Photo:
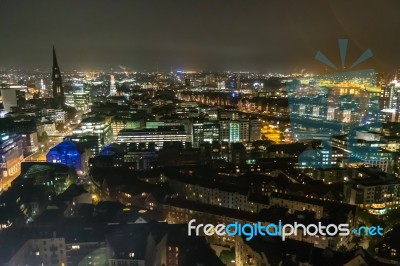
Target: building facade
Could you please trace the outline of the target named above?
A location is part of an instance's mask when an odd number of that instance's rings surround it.
[[[161,149],[165,142],[180,142],[185,143],[187,138],[187,134],[183,125],[181,126],[160,126],[156,129],[144,129],[132,130],[128,129],[120,131],[117,137],[117,143],[127,143],[130,145],[142,144],[149,148],[149,146],[154,145],[157,150]]]
[[[5,178],[14,176],[18,175],[21,169],[21,163],[23,159],[23,145],[21,136],[10,134],[4,133],[0,135],[0,157],[1,173],[0,177]]]

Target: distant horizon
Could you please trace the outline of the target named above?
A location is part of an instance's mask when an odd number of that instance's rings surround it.
[[[198,72],[196,73],[209,72],[214,73],[221,72],[219,73],[228,72],[239,73],[241,72],[246,73],[269,74],[276,74],[287,75],[304,73],[307,74],[319,74],[341,72],[349,71],[345,69],[334,69],[319,62],[313,58],[316,63],[320,65],[317,69],[312,71],[299,67],[293,67],[294,71],[284,70],[280,71],[276,70],[263,71],[259,69],[243,69],[239,70],[235,69],[202,69],[198,67],[189,67],[187,68],[170,66],[169,70],[158,68],[158,64],[156,64],[154,69],[147,69],[135,70],[133,66],[117,65],[94,69],[80,69],[72,67],[64,69],[62,59],[62,55],[60,56],[56,46],[54,44],[49,47],[56,47],[57,57],[59,57],[59,61],[61,72],[117,72],[128,72],[151,73],[173,73],[181,71],[186,72]],[[0,66],[0,71],[35,71],[44,72],[51,71],[51,63],[47,68],[42,67],[34,68],[21,68]],[[373,68],[367,59],[367,63],[364,62],[359,66],[352,70],[363,69],[373,69],[377,72],[390,72],[395,71],[400,68],[397,68],[389,70],[378,70]],[[50,56],[46,54],[50,63],[52,62],[51,54]],[[369,67],[363,67],[363,65],[367,65]]]
[[[198,67],[189,67],[187,68],[170,66],[169,70],[165,69],[157,68],[157,63],[154,69],[147,69],[143,68],[139,70],[133,68],[135,67],[122,65],[118,65],[103,67],[98,67],[91,69],[82,67],[81,69],[74,67],[63,68],[63,60],[62,51],[60,52],[54,44],[49,46],[50,48],[54,45],[56,48],[58,58],[61,71],[66,73],[75,72],[105,72],[109,73],[113,72],[118,73],[126,72],[151,73],[175,73],[180,71],[202,73],[206,72],[215,73],[223,73],[227,72],[238,73],[266,74],[290,75],[295,74],[321,74],[342,72],[353,71],[361,69],[374,69],[376,72],[381,73],[394,72],[400,69],[400,66],[392,69],[378,69],[374,68],[370,61],[374,61],[370,59],[351,70],[343,69],[333,69],[314,59],[314,63],[319,64],[319,66],[314,70],[309,70],[299,67],[293,67],[294,71],[286,70],[279,71],[277,70],[273,70],[263,71],[259,69],[243,69],[239,70],[235,69],[202,69]],[[52,61],[51,54],[45,53],[49,63],[47,67],[38,67],[20,68],[9,66],[4,66],[0,65],[0,71],[38,71],[44,73],[51,72],[51,63]],[[338,60],[339,55],[334,56],[334,60]]]
[[[236,74],[240,74],[247,75],[245,74],[262,75],[269,75],[272,77],[276,77],[280,75],[284,76],[301,75],[321,75],[338,73],[345,72],[349,72],[349,70],[334,70],[328,69],[324,71],[318,72],[310,72],[304,71],[303,73],[299,72],[270,72],[253,71],[239,70],[205,70],[179,69],[171,71],[165,71],[159,70],[158,72],[154,70],[135,70],[131,69],[123,70],[117,70],[112,68],[108,69],[77,69],[69,70],[71,69],[63,70],[61,62],[60,64],[61,74],[84,73],[88,73],[92,72],[97,73],[114,74],[112,73],[119,74],[127,73],[132,74],[132,73],[147,74],[176,74],[180,72],[183,74],[229,74],[229,73]],[[44,74],[51,74],[51,67],[48,69],[30,69],[0,68],[0,72],[36,72]],[[400,72],[400,68],[386,71],[381,71],[374,69],[375,73],[380,74],[393,75],[394,77],[399,70]]]

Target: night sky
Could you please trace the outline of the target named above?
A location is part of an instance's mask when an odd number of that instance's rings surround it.
[[[358,0],[306,1],[292,0],[288,1],[202,0],[195,1],[183,0],[144,0],[140,1],[120,0],[49,1],[45,0],[1,0],[0,5],[0,68],[47,69],[51,68],[51,46],[55,44],[62,70],[118,69],[123,66],[136,71],[155,71],[158,62],[159,70],[167,71],[184,69],[189,70],[234,70],[270,72],[280,71],[288,73],[304,69],[308,71],[325,71],[325,66],[313,58],[319,49],[338,65],[340,60],[337,44],[337,38],[349,38],[347,65],[351,65],[360,54],[369,47],[375,56],[359,66],[362,68],[374,68],[378,70],[392,70],[400,67],[400,1],[374,1]]]

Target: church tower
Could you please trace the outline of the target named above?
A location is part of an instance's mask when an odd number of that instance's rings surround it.
[[[54,102],[54,108],[58,109],[64,107],[65,103],[64,92],[63,88],[62,83],[61,73],[58,64],[56,54],[54,46],[53,47],[53,58],[52,79],[52,87]]]

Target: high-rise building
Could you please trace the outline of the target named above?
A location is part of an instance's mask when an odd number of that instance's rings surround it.
[[[25,92],[27,87],[26,86],[12,85],[2,85],[0,91],[3,105],[6,112],[11,112],[13,107],[17,107],[19,102],[25,100]]]
[[[116,88],[115,82],[114,75],[110,75],[110,96],[116,96],[117,91]]]
[[[201,143],[206,142],[211,143],[214,141],[219,141],[220,127],[219,123],[217,122],[206,122],[202,123],[194,123],[193,125],[193,129],[192,133],[193,137],[192,144],[193,142],[193,147],[199,147]]]
[[[386,93],[386,95],[387,95],[389,91],[388,100],[387,106],[384,106],[384,109],[389,109],[398,108],[399,106],[399,99],[400,83],[396,80],[394,80],[389,84],[388,89],[384,90],[382,87],[381,94],[383,89]]]
[[[261,127],[262,127],[261,123],[262,122],[257,119],[251,119],[249,122],[249,141],[251,142],[262,139],[261,138]]]
[[[247,120],[248,119],[242,119],[238,120],[220,120],[220,141],[229,142],[243,142],[245,143],[261,139],[261,125],[260,121],[251,119]]]
[[[56,108],[60,108],[64,106],[65,105],[64,90],[63,90],[61,74],[60,69],[58,65],[56,54],[54,46],[53,47],[53,58],[52,79],[52,87],[54,102],[54,107]]]
[[[400,97],[400,82],[399,82],[395,79],[388,84],[382,86],[380,94],[380,109],[383,111],[381,112],[389,118],[383,120],[385,120],[386,121],[395,121],[397,116],[397,120],[400,121],[400,107],[399,103]]]
[[[380,97],[380,109],[390,109],[394,107],[393,104],[393,97],[394,87],[395,87],[393,83],[387,85],[383,85],[381,88]]]

